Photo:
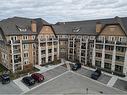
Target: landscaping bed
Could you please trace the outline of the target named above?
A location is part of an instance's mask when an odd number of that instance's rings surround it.
[[[56,65],[62,62],[60,61],[62,60],[54,60],[54,61],[43,64],[39,65],[41,66],[45,66],[52,65]]]

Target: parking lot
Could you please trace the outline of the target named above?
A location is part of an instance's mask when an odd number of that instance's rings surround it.
[[[92,73],[94,72],[85,68],[82,68],[77,71],[76,72],[80,74],[89,78],[90,78]],[[102,73],[100,77],[99,77],[97,81],[98,81],[104,84],[107,84],[111,78],[111,76],[106,75]]]
[[[70,94],[77,94],[84,95],[85,93],[94,94],[101,94],[99,93],[108,94],[123,94],[125,93],[119,90],[116,90],[116,89],[105,86],[89,79],[87,77],[83,77],[83,76],[72,72],[68,72],[61,75],[61,76],[45,84],[41,85],[41,86],[26,93],[27,94],[44,94],[42,95],[51,94],[67,94],[65,95]],[[89,88],[88,89],[88,90],[85,89]]]
[[[41,74],[45,76],[45,78],[43,82],[46,82],[55,77],[56,77],[61,74],[67,71],[67,67],[66,69],[64,66],[61,66],[57,67],[48,71],[47,71]],[[31,86],[29,86],[30,89],[34,87],[35,87],[41,83],[37,83],[36,81],[35,85]],[[27,85],[26,84],[26,86],[27,86]]]
[[[123,91],[127,91],[126,85],[127,81],[125,81],[118,79],[112,87],[108,87],[107,85],[110,80],[111,80],[112,76],[106,75],[108,74],[102,73],[102,74],[97,81],[90,78],[91,74],[92,72],[93,74],[93,70],[88,69],[83,67],[82,68],[77,70],[78,71],[71,71],[67,69],[69,67],[65,64],[64,64],[56,67],[47,71],[41,73],[45,76],[45,80],[43,82],[39,83],[34,83],[36,84],[32,86],[28,86],[24,84],[21,80],[22,78],[19,80],[17,85],[13,82],[12,82],[9,84],[4,85],[0,84],[0,94],[36,94],[44,94],[42,95],[50,94],[55,95],[59,94],[64,95],[62,94],[70,95],[75,93],[75,95],[83,95],[87,93],[92,94],[103,94],[101,93],[108,94],[122,94],[127,93]],[[70,66],[72,66],[71,64]],[[24,89],[21,89],[22,88]]]
[[[22,91],[15,83],[11,81],[9,84],[4,84],[0,83],[0,95],[7,94],[5,95],[13,94],[17,94],[17,95],[21,93],[22,93]]]

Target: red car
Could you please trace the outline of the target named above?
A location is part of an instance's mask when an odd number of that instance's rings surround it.
[[[42,74],[38,73],[35,73],[30,76],[34,79],[34,80],[38,82],[42,82],[44,80],[44,76]]]

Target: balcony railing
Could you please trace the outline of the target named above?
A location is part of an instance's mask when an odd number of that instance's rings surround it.
[[[104,43],[104,41],[100,40],[96,40],[96,43]]]
[[[111,41],[105,40],[105,43],[112,44],[116,43],[113,41]]]
[[[16,41],[12,40],[12,44],[20,44],[20,40],[14,40]],[[11,40],[9,40],[8,43],[11,44]]]
[[[14,50],[13,52],[14,54],[21,53],[20,50],[21,49],[17,50]]]
[[[127,42],[123,42],[117,41],[116,44],[119,45],[127,45]]]

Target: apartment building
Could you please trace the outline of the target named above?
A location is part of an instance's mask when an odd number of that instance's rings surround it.
[[[66,58],[68,60],[78,62],[88,66],[96,68],[100,68],[105,71],[116,74],[122,75],[126,75],[127,71],[127,35],[126,37],[127,31],[127,17],[119,18],[121,17],[114,17],[116,18],[104,19],[92,20],[82,21],[62,22],[57,23],[54,25],[53,26],[56,33],[59,37],[60,41],[60,55],[62,58]],[[66,48],[61,48],[63,46]],[[67,56],[62,56],[65,55]]]
[[[75,62],[78,62],[84,65],[96,68],[100,68],[105,71],[107,71],[111,73],[122,75],[126,75],[127,73],[127,17],[121,17],[123,18],[118,17],[106,19],[89,20],[83,21],[61,22],[59,22],[55,24],[50,24],[42,19],[38,18],[39,19],[30,19],[26,18],[14,17],[15,18],[10,18],[3,20],[0,22],[0,26],[1,30],[0,31],[0,52],[0,62],[5,66],[14,72],[18,70],[22,70],[26,67],[25,66],[38,64],[39,65],[48,63],[61,58]]]
[[[0,51],[1,51],[0,55],[1,55],[0,63],[3,64],[3,65],[14,73],[17,71],[20,71],[25,69],[26,67],[31,66],[31,67],[36,64],[44,64],[49,62],[50,61],[56,60],[59,59],[59,55],[58,50],[59,52],[59,46],[58,39],[55,34],[51,25],[47,22],[39,18],[35,19],[31,19],[18,17],[12,17],[14,18],[10,18],[0,21],[1,33],[1,46],[0,44],[1,48]],[[4,40],[2,40],[2,38],[4,38]],[[44,55],[45,54],[47,55]]]

